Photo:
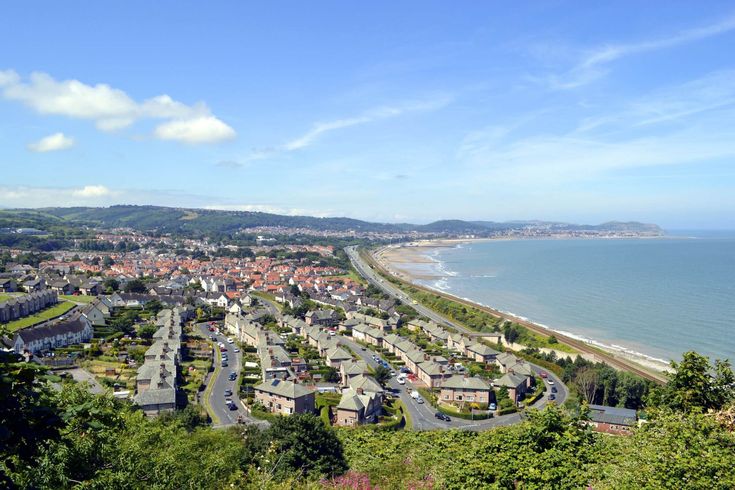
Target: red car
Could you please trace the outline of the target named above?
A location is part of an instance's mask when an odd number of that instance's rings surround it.
[[[540,371],[540,376],[545,379],[549,376],[548,375],[546,372],[542,371],[541,373]]]
[[[227,352],[227,348],[226,347],[222,347],[220,348],[221,352]]]

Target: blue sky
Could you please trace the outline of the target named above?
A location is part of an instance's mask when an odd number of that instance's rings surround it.
[[[249,210],[395,221],[425,222],[446,218],[499,220],[544,219],[591,223],[614,219],[655,222],[669,228],[735,228],[735,5],[731,2],[521,2],[293,2],[250,4],[236,2],[128,2],[18,2],[4,5],[0,17],[0,206],[103,205],[122,203]]]

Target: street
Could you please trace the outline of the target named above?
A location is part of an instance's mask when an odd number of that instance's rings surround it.
[[[237,383],[242,369],[242,352],[235,353],[236,344],[228,344],[226,335],[209,331],[210,323],[198,323],[195,328],[207,338],[215,337],[215,355],[214,364],[215,370],[208,382],[212,387],[209,397],[209,403],[215,415],[220,421],[214,426],[221,427],[237,424],[239,416],[243,419],[245,423],[261,423],[262,421],[249,417],[245,412],[239,399],[237,389]],[[216,343],[221,342],[225,345],[225,352],[228,356],[228,367],[221,368],[221,352]],[[226,399],[231,399],[235,404],[238,410],[230,410],[226,403]],[[228,376],[234,372],[237,376],[234,381],[229,380]],[[232,395],[226,397],[224,393],[227,389],[232,390]],[[206,391],[200,396],[205,396]],[[222,327],[220,322],[218,328]]]

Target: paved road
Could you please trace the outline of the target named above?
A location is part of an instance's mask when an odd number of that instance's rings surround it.
[[[454,428],[480,431],[499,426],[508,425],[520,422],[524,416],[520,413],[499,416],[489,419],[474,421],[452,417],[450,422],[441,421],[435,418],[436,409],[426,401],[422,404],[417,403],[409,394],[408,388],[414,388],[408,379],[405,385],[400,385],[393,376],[388,383],[388,387],[394,395],[398,395],[409,413],[412,420],[414,430],[425,430]],[[380,365],[371,356],[379,354],[370,349],[363,346],[344,336],[339,336],[340,342],[347,346],[357,355],[363,359],[374,369]],[[549,372],[549,377],[553,380],[558,391],[556,402],[562,403],[568,395],[567,389],[555,375]],[[547,390],[543,397],[532,406],[541,410],[549,402],[548,395],[551,390]]]
[[[97,381],[93,374],[79,367],[68,369],[61,369],[53,371],[56,374],[69,373],[75,381],[81,383],[87,383],[88,391],[94,394],[98,394],[105,393],[106,389]]]
[[[359,273],[371,283],[392,297],[412,306],[418,313],[441,325],[449,326],[459,331],[467,333],[477,333],[465,327],[449,320],[430,309],[420,304],[414,304],[410,297],[391,283],[387,282],[362,260],[357,251],[356,247],[352,246],[345,249],[353,265]],[[434,419],[437,423],[460,426],[467,428],[480,430],[484,428],[500,425],[506,425],[520,421],[520,414],[512,414],[477,422],[452,419],[452,423],[445,423]],[[549,379],[553,380],[558,392],[554,403],[562,405],[568,396],[568,389],[554,373],[548,373]],[[547,389],[543,397],[534,404],[534,408],[542,408],[549,402],[548,397],[551,391]],[[434,411],[427,415],[426,402],[423,406],[417,407],[416,411],[424,416],[429,415],[433,418]],[[422,425],[430,425],[428,421],[424,420],[417,425],[413,410],[411,413],[416,428],[422,428]],[[537,374],[545,370],[535,364],[530,364]],[[410,403],[418,405],[411,398]],[[428,411],[432,410],[429,404]]]
[[[209,380],[208,384],[214,384],[209,397],[209,401],[213,411],[219,419],[219,426],[228,426],[237,424],[238,416],[244,418],[246,423],[260,423],[261,421],[247,416],[240,402],[236,389],[242,366],[242,352],[235,353],[236,344],[228,344],[226,335],[209,332],[209,323],[200,323],[195,326],[208,340],[213,335],[217,342],[224,342],[228,359],[228,367],[220,368],[216,377]],[[230,410],[225,403],[226,398],[231,398],[238,408],[237,410]],[[221,359],[219,347],[216,346],[215,368],[220,366]],[[233,382],[227,378],[231,372],[236,373],[237,377]],[[232,396],[225,396],[224,392],[228,389],[232,390]]]

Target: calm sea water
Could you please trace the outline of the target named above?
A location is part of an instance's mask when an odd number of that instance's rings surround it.
[[[679,358],[682,352],[693,349],[713,357],[735,359],[735,235],[713,234],[696,238],[676,238],[629,240],[529,240],[476,242],[434,252],[435,267],[446,276],[438,281],[422,281],[425,285],[524,317],[554,329],[665,360]]]

